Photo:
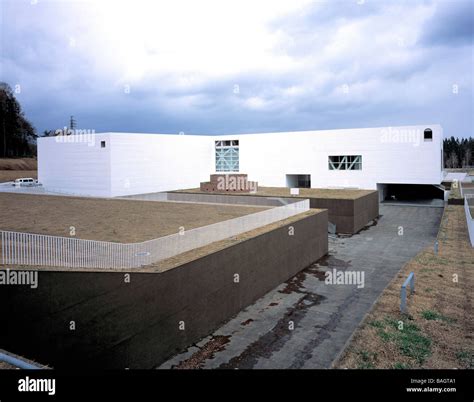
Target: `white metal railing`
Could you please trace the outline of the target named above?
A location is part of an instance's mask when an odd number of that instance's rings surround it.
[[[474,195],[465,195],[464,200],[464,206],[467,224],[468,231],[470,240],[471,246],[474,247],[474,220],[471,213],[470,207],[469,200],[474,200]]]
[[[464,188],[461,181],[459,182],[461,198],[462,196],[464,199],[464,206],[465,212],[468,231],[470,242],[472,247],[474,247],[474,220],[471,213],[471,204],[474,204],[474,188],[470,187]]]
[[[25,233],[6,231],[1,231],[1,264],[83,268],[136,268],[144,265],[148,265],[209,244],[276,222],[309,210],[309,200],[303,200],[294,203],[251,214],[155,239],[139,243],[132,243],[128,244]]]
[[[467,187],[463,187],[463,183],[464,182],[460,181],[457,183],[459,184],[460,192],[461,197],[463,198],[467,195],[474,195],[474,187],[471,186]],[[464,184],[472,184],[472,182],[466,181],[465,180]]]

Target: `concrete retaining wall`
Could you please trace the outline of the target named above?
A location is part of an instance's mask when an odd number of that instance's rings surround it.
[[[354,222],[353,233],[355,233],[362,229],[369,222],[379,216],[379,203],[377,191],[366,195],[362,197],[358,198],[354,201]]]
[[[278,197],[267,197],[247,195],[243,196],[227,194],[207,194],[195,193],[173,192],[167,192],[167,199],[171,201],[200,202],[230,204],[245,205],[268,206],[276,206],[274,207],[285,205],[302,200],[300,198]]]
[[[237,205],[273,206],[276,207],[299,201],[302,199],[300,198],[278,197],[269,197],[245,195],[245,198],[238,195],[194,193],[176,192],[165,192],[161,193],[156,193],[144,194],[121,197],[121,198],[146,201],[162,201],[203,203],[213,203]]]
[[[271,197],[260,195],[231,195],[223,194],[215,195],[195,193],[177,192],[168,192],[167,195],[169,201],[188,201],[191,195],[194,202],[209,202],[239,204],[277,206],[305,199],[310,199],[310,208],[323,209],[327,209],[329,213],[329,222],[336,224],[336,233],[346,233],[351,234],[356,233],[360,230],[372,220],[379,216],[379,198],[377,190],[355,199],[331,198],[299,197]]]
[[[375,191],[364,196],[354,199],[310,198],[310,208],[321,208],[328,209],[329,215],[328,219],[331,223],[336,224],[336,233],[346,233],[351,234],[356,233],[360,230],[372,220],[379,216],[379,211],[378,193]]]
[[[129,283],[124,282],[127,274],[110,272],[87,272],[39,271],[39,288],[33,289],[26,286],[1,286],[0,303],[3,308],[0,317],[0,344],[2,348],[42,362],[56,368],[67,367],[110,368],[150,368],[158,365],[179,351],[207,335],[244,308],[327,253],[327,211],[322,211],[291,223],[294,229],[294,236],[288,236],[288,226],[283,226],[162,273],[131,273]],[[239,283],[234,282],[235,274],[239,274]],[[76,330],[70,330],[73,320]],[[185,327],[180,331],[180,321]]]

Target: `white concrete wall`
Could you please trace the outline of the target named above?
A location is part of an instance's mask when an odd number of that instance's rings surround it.
[[[152,134],[112,133],[97,134],[93,145],[84,142],[76,143],[58,143],[55,138],[39,138],[38,143],[39,179],[47,187],[77,194],[104,196],[118,196],[197,187],[201,181],[208,181],[210,174],[215,172],[215,156],[214,141],[218,139],[238,139],[240,147],[240,172],[249,174],[249,180],[257,180],[261,186],[286,186],[286,174],[311,174],[311,187],[348,187],[376,189],[377,183],[422,184],[439,184],[442,178],[441,159],[443,133],[440,125],[404,126],[406,127],[335,130],[219,136],[165,135]],[[328,155],[362,155],[362,170],[346,171],[328,170]],[[426,142],[422,139],[425,127],[433,130],[433,140]],[[106,140],[106,148],[100,148],[100,140]]]
[[[240,148],[240,172],[249,174],[249,180],[257,180],[262,186],[286,186],[286,174],[311,174],[311,187],[353,187],[369,189],[377,189],[377,183],[425,184],[439,184],[442,178],[441,159],[442,141],[443,135],[441,125],[423,125],[402,127],[314,131],[220,136],[214,139],[238,139]],[[328,155],[362,155],[362,170],[346,171],[328,170]],[[426,143],[423,139],[424,128],[431,128],[433,132],[433,140]]]
[[[81,195],[103,196],[107,197],[112,195],[111,190],[111,179],[109,134],[97,134],[89,136],[73,136],[38,138],[38,180],[49,190]],[[101,141],[106,141],[106,147],[101,149]]]
[[[111,133],[111,181],[112,195],[117,196],[174,190],[184,188],[199,187],[200,181],[209,181],[209,175],[212,171],[214,160],[212,156],[214,152],[214,143],[212,138],[206,136],[139,134]]]

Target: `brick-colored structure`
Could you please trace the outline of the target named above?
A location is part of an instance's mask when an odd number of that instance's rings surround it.
[[[28,286],[3,286],[0,292],[0,305],[13,305],[14,309],[4,309],[0,315],[0,329],[9,328],[0,332],[0,345],[7,350],[33,359],[56,368],[149,369],[156,367],[178,352],[207,336],[240,311],[323,256],[328,252],[327,211],[317,211],[313,209],[258,235],[240,240],[162,272],[131,271],[133,280],[125,284],[123,278],[126,271],[100,270],[81,272],[72,269],[56,270],[44,267],[39,271],[40,285],[35,290]],[[79,324],[75,331],[70,331],[68,324],[72,316]],[[240,272],[240,281],[237,285],[232,279],[235,272]],[[288,224],[294,227],[294,236],[288,236]],[[183,331],[178,324],[181,321],[187,323]]]
[[[239,193],[252,193],[258,191],[258,183],[254,181],[249,181],[247,175],[248,174],[242,174],[210,174],[210,182],[200,182],[200,190],[204,192],[217,192],[226,193],[230,192]]]

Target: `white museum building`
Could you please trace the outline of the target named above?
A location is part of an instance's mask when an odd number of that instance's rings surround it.
[[[208,181],[211,173],[247,173],[249,180],[257,181],[260,186],[283,187],[340,188],[380,189],[382,194],[388,184],[440,186],[443,174],[443,129],[438,123],[426,125],[269,133],[229,135],[189,135],[122,133],[111,132],[92,134],[79,132],[75,134],[38,138],[38,179],[46,189],[72,194],[109,197],[167,191],[199,187],[200,182]]]

